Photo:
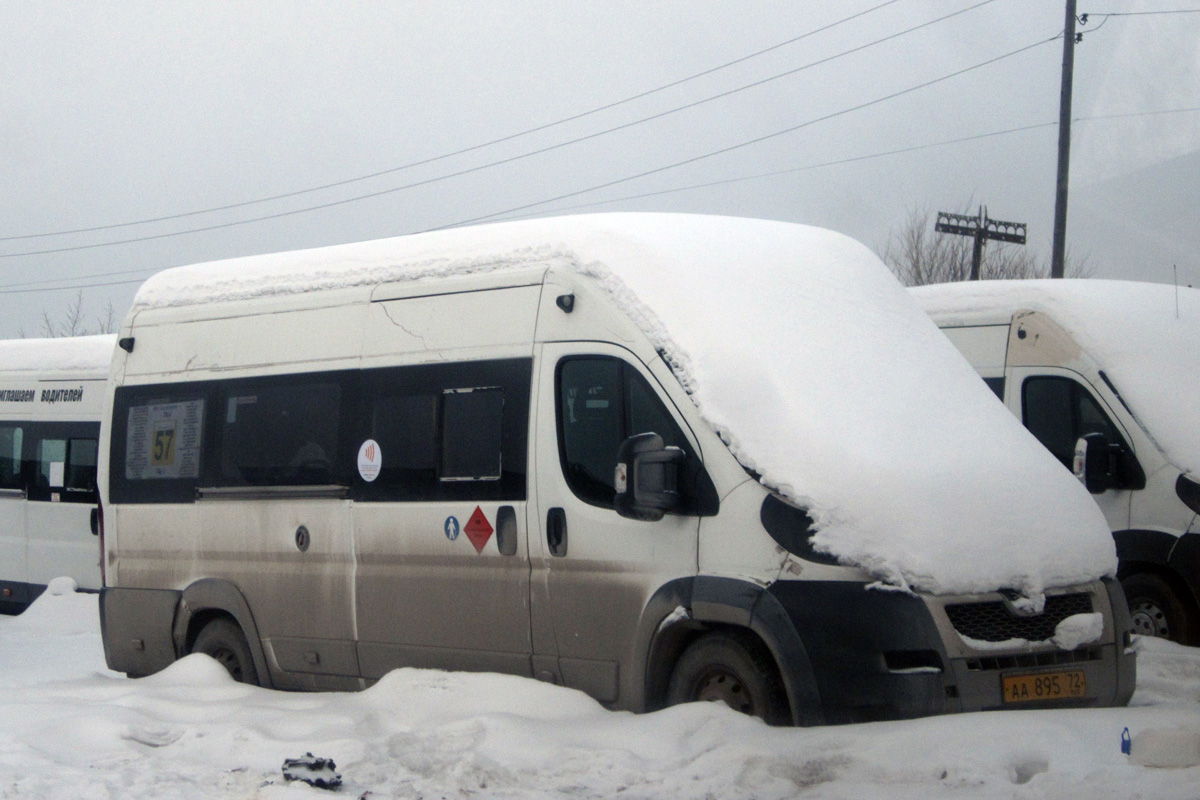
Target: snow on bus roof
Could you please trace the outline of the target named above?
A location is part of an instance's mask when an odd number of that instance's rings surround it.
[[[116,342],[116,335],[98,335],[94,336],[0,340],[0,372],[17,372],[42,373],[88,371],[107,374]]]
[[[942,593],[1014,588],[1030,593],[1115,572],[1113,539],[1089,494],[1011,417],[874,254],[856,241],[830,231],[790,223],[676,214],[600,214],[496,224],[172,269],[149,279],[136,296],[134,310],[309,291],[431,276],[563,264],[594,278],[662,350],[709,425],[721,435],[737,458],[769,487],[810,510],[817,523],[816,545],[894,585]]]
[[[1086,279],[1078,280],[990,281],[930,286],[912,290],[919,303],[941,324],[969,324],[1001,315],[1007,317],[1019,310],[1041,311],[1052,317],[1097,363],[1168,458],[1181,470],[1200,473],[1200,289],[1142,282]]]

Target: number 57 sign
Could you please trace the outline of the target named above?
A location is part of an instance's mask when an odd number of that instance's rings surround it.
[[[176,427],[173,420],[167,420],[156,425],[153,436],[151,459],[151,465],[157,467],[169,467],[175,464],[175,449]]]

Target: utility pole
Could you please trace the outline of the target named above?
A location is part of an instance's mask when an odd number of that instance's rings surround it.
[[[971,236],[974,240],[972,266],[970,280],[979,281],[983,247],[986,240],[995,240],[1024,245],[1026,241],[1026,224],[988,219],[985,206],[980,206],[978,218],[947,212],[938,212],[935,228],[935,232]]]
[[[1065,243],[1069,171],[1070,128],[1072,105],[1073,58],[1076,41],[1076,0],[1066,0],[1066,4],[1061,85],[1058,154],[1055,212],[1051,260],[1051,278],[1064,278]]]

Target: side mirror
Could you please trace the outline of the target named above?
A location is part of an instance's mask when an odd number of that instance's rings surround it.
[[[666,447],[661,436],[654,433],[643,433],[629,437],[620,445],[615,472],[615,489],[614,508],[621,516],[644,521],[658,521],[669,511],[677,509],[681,503],[679,488],[679,466],[686,458],[684,451],[676,447]]]
[[[1120,446],[1109,442],[1103,433],[1090,433],[1077,439],[1073,463],[1073,473],[1085,486],[1091,494],[1100,494],[1118,484],[1117,475],[1118,461],[1121,451]]]

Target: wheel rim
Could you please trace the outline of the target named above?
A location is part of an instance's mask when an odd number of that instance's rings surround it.
[[[221,647],[222,648],[216,648],[208,654],[224,667],[235,681],[242,681],[242,670],[240,661],[236,655],[230,649]]]
[[[1147,599],[1139,598],[1131,602],[1131,613],[1133,629],[1137,634],[1163,638],[1170,638],[1170,628],[1165,613],[1159,605]]]
[[[734,673],[725,669],[715,668],[705,673],[696,683],[695,700],[711,702],[723,702],[733,710],[750,715],[755,715],[756,711],[754,701],[743,681]]]

